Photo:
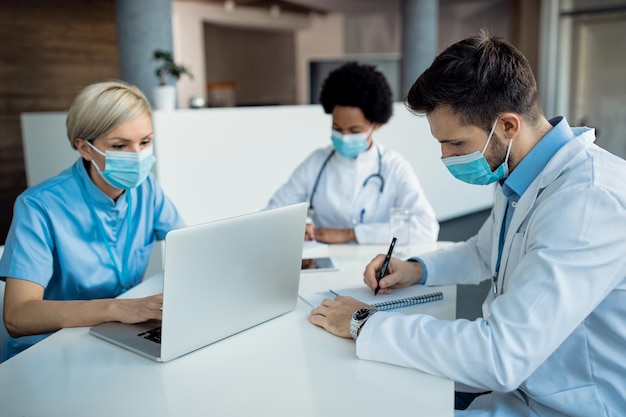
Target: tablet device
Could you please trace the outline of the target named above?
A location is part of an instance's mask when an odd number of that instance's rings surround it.
[[[301,271],[304,272],[315,272],[334,271],[338,270],[330,257],[322,257],[318,258],[302,258]]]

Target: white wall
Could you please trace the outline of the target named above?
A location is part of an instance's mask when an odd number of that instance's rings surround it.
[[[166,193],[178,207],[188,224],[195,224],[263,209],[276,189],[284,182],[299,163],[314,149],[327,143],[326,134],[319,134],[321,125],[325,127],[324,133],[329,132],[330,121],[320,106],[272,106],[266,107],[224,108],[156,112],[154,120],[157,164],[157,176]]]
[[[296,167],[313,149],[330,144],[331,117],[325,114],[320,105],[235,108],[224,108],[154,112],[156,175],[165,191],[178,207],[188,224],[195,224],[263,209],[276,189],[285,182]],[[426,118],[411,115],[402,103],[394,103],[394,117],[377,132],[375,139],[404,155],[414,168],[430,201],[441,221],[491,207],[493,200],[493,187],[472,186],[454,179],[441,162],[438,142],[432,138]],[[70,147],[65,134],[65,113],[33,113],[22,116],[28,184],[32,185],[56,174],[73,163],[79,154]]]

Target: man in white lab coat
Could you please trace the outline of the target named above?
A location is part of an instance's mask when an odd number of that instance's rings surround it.
[[[476,236],[464,242],[404,262],[392,257],[386,276],[377,282],[384,256],[378,256],[365,268],[364,283],[385,293],[408,285],[476,284],[489,278],[493,285],[483,305],[483,317],[472,321],[465,320],[443,321],[426,315],[379,312],[347,296],[325,301],[310,313],[309,321],[339,336],[356,338],[357,355],[361,358],[415,368],[452,379],[468,390],[488,392],[475,398],[465,410],[457,410],[455,416],[531,416],[572,417],[623,416],[626,411],[626,320],[626,162],[596,146],[593,128],[571,128],[563,116],[547,121],[539,102],[535,79],[526,58],[510,44],[484,34],[455,43],[436,58],[431,67],[418,78],[408,95],[407,104],[413,112],[427,116],[434,137],[441,143],[443,161],[455,177],[474,184],[498,183],[493,211]]]

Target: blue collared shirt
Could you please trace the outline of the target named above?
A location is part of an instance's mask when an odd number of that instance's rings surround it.
[[[574,137],[574,134],[566,119],[562,116],[549,120],[553,127],[530,151],[519,163],[502,184],[502,190],[508,201],[502,232],[501,236],[505,236],[518,200],[547,164],[550,159],[554,156],[561,147]]]
[[[118,271],[107,250],[104,241],[103,231],[118,265],[122,263],[127,238],[130,239],[128,262],[126,266],[127,278],[131,286],[139,283],[147,266],[154,242],[165,238],[166,232],[183,226],[184,222],[173,204],[165,195],[152,174],[137,187],[129,191],[131,200],[131,222],[126,222],[128,207],[127,200],[124,195],[114,201],[104,194],[91,180],[80,157],[75,164],[57,176],[27,190],[19,196],[15,203],[14,215],[0,263],[0,277],[10,277],[34,282],[44,287],[44,300],[89,300],[115,297],[124,291],[119,281]],[[4,353],[5,359],[43,338],[43,336],[30,336],[9,340]],[[95,214],[103,228],[96,227],[88,205],[94,208]]]

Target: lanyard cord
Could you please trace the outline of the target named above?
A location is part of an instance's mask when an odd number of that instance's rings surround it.
[[[501,259],[503,251],[505,237],[505,233],[507,214],[509,204],[507,203],[502,220],[500,232],[499,236],[498,253],[495,269],[495,271],[492,277],[493,290],[494,298],[498,295],[497,290],[497,281],[500,267],[501,263]]]
[[[114,256],[103,226],[96,214],[95,210],[88,201],[84,187],[80,187],[82,196],[89,209],[93,222],[97,227],[102,240],[115,269],[118,281],[119,284],[124,291],[130,288],[130,283],[126,279],[126,267],[128,263],[130,252],[130,245],[132,241],[131,230],[131,216],[132,202],[130,194],[130,190],[125,190],[127,203],[127,211],[125,216],[127,228],[127,236],[124,248],[122,269],[119,265]]]

